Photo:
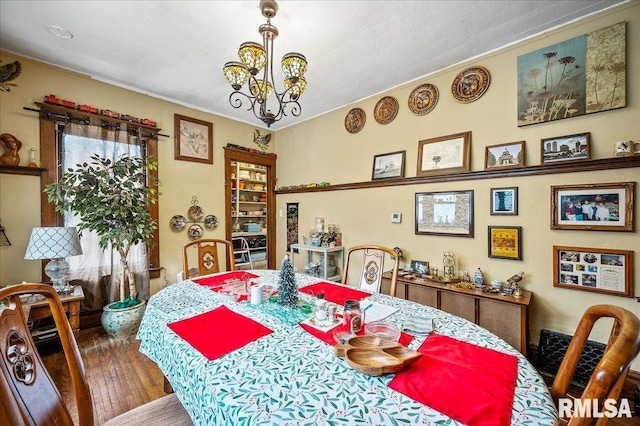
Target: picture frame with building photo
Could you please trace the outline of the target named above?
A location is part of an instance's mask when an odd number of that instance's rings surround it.
[[[541,139],[541,164],[546,164],[562,162],[569,162],[589,160],[591,157],[590,136],[590,132],[571,135]]]
[[[633,208],[634,204],[635,182],[551,186],[551,229],[576,230],[611,231],[634,232],[635,228]]]
[[[504,169],[508,168],[521,167],[525,166],[525,141],[520,141],[516,142],[513,142],[495,145],[490,145],[485,148],[485,162],[484,166],[485,170],[490,169]]]
[[[395,152],[377,155],[374,156],[372,175],[372,180],[395,178],[399,178],[404,176],[404,168],[406,152],[405,150]]]
[[[490,188],[490,215],[518,215],[518,187],[503,187],[499,188]]]
[[[634,252],[629,250],[591,248],[562,246],[553,246],[553,283],[554,287],[567,288],[577,290],[601,293],[626,297],[633,297],[633,258]]]

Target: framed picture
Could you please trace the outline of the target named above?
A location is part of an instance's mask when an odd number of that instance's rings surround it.
[[[175,135],[174,156],[175,160],[181,160],[213,164],[213,127],[212,123],[196,119],[183,116],[178,114],[174,114],[174,131]]]
[[[491,188],[490,193],[490,215],[518,215],[518,187],[504,187],[502,188]]]
[[[546,164],[559,162],[580,161],[590,159],[590,132],[544,139],[541,140],[541,164]]]
[[[374,156],[372,175],[372,180],[403,177],[404,175],[404,166],[406,151],[399,151],[391,153],[383,154]]]
[[[592,184],[556,186],[551,186],[551,229],[611,231],[619,231],[634,232],[633,198],[635,190],[635,182]]]
[[[590,32],[517,57],[517,117],[518,127],[563,119],[625,107],[626,99],[626,22],[619,23]],[[601,64],[610,64],[607,72],[601,69]]]
[[[436,235],[470,237],[474,237],[473,214],[473,190],[466,191],[415,193],[415,234],[430,235]]]
[[[489,169],[521,167],[525,166],[525,141],[521,141],[515,142],[489,146],[485,147],[485,170]]]
[[[470,155],[471,131],[430,139],[419,141],[418,159],[418,163],[416,176],[425,176],[437,174],[444,174],[454,172],[470,171]]]
[[[633,297],[633,251],[627,250],[553,246],[554,272],[553,282],[554,287],[560,287],[602,293],[627,297]]]
[[[488,257],[493,258],[499,258],[515,260],[522,260],[522,244],[521,240],[522,236],[522,227],[516,226],[488,226]]]
[[[423,261],[412,260],[411,263],[411,269],[414,271],[424,275],[428,275],[429,273],[429,262]]]

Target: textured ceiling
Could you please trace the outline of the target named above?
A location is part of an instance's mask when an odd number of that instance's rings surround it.
[[[271,128],[280,129],[369,97],[442,69],[626,1],[622,0],[474,1],[280,1],[279,12],[272,22],[281,32],[274,45],[277,64],[284,53],[293,51],[303,53],[309,62],[307,91],[301,96],[302,114],[298,117],[285,117]],[[243,41],[262,41],[257,29],[265,20],[258,7],[259,1],[0,1],[0,49],[89,75],[96,79],[209,112],[259,126],[264,125],[244,108],[234,109],[228,101],[231,90],[221,71],[226,61],[237,60],[237,49]],[[51,34],[46,28],[51,24],[73,33],[72,39],[62,39]],[[278,66],[276,73],[276,86],[281,89],[282,73]]]

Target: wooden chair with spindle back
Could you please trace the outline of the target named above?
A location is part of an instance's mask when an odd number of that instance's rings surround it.
[[[352,247],[348,251],[341,282],[347,285],[349,267],[350,263],[361,262],[362,268],[359,278],[359,287],[364,290],[375,292],[380,292],[382,276],[384,270],[385,258],[387,254],[394,259],[389,294],[396,297],[397,282],[399,266],[399,255],[393,249],[379,245],[360,245]]]
[[[604,413],[603,405],[607,399],[617,400],[621,392],[632,362],[640,351],[640,319],[631,312],[621,307],[610,305],[595,305],[588,308],[582,316],[575,333],[564,356],[551,388],[551,393],[557,407],[560,399],[566,397],[581,354],[593,327],[596,322],[603,318],[610,318],[614,320],[605,352],[595,368],[579,399],[588,402],[590,406],[592,401],[597,400],[599,413]],[[572,426],[605,425],[609,417],[595,417],[592,412],[589,418],[579,416],[574,412],[573,417],[566,419],[561,419],[561,424]]]
[[[195,248],[197,252],[197,262],[198,276],[206,275],[220,272],[224,270],[220,265],[221,255],[226,252],[226,270],[231,271],[235,270],[234,249],[232,242],[226,240],[216,239],[199,239],[184,245],[183,252],[183,278],[187,279],[194,275],[189,270],[189,252]],[[222,248],[222,253],[218,250]]]
[[[30,333],[19,296],[42,295],[47,301],[59,336],[71,379],[73,393],[76,401],[79,426],[93,426],[95,421],[93,402],[80,352],[60,299],[52,286],[41,284],[21,284],[0,289],[0,425],[20,426],[25,425],[40,425],[73,426],[73,419],[58,389],[45,368]],[[114,425],[151,424],[155,420],[163,421],[168,420],[171,425],[192,425],[191,419],[174,393],[150,402],[111,419],[105,425]]]

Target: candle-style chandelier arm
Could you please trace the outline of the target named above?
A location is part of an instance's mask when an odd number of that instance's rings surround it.
[[[229,97],[229,101],[232,107],[239,108],[243,105],[243,96],[249,101],[249,108],[257,118],[264,122],[268,127],[276,121],[287,115],[287,109],[292,116],[299,116],[301,112],[299,98],[306,88],[307,83],[303,75],[306,71],[308,64],[303,54],[292,52],[284,55],[281,62],[282,69],[285,75],[283,91],[279,93],[276,88],[273,70],[273,46],[274,40],[278,35],[278,29],[270,23],[270,19],[274,17],[278,9],[277,3],[273,0],[261,0],[260,5],[263,15],[267,18],[267,22],[259,27],[259,32],[263,39],[263,45],[253,42],[242,43],[238,52],[241,62],[227,62],[223,68],[224,75],[234,90]],[[241,91],[246,82],[248,93]]]

